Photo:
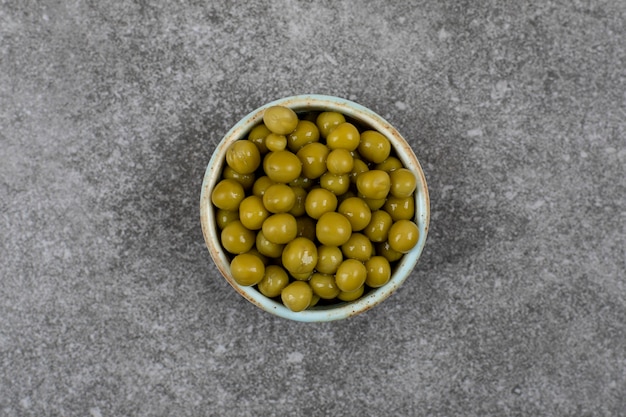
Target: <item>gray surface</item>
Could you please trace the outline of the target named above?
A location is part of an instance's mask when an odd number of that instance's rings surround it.
[[[14,416],[212,415],[216,416],[435,415],[626,415],[625,169],[626,161],[626,5],[623,1],[571,2],[486,2],[423,1],[411,7],[401,2],[268,2],[254,0],[236,7],[228,2],[25,2],[2,2],[0,9],[0,415]],[[346,321],[323,324],[298,324],[267,315],[239,297],[218,274],[202,241],[198,206],[201,178],[216,143],[239,118],[267,101],[298,93],[324,93],[353,99],[385,116],[409,139],[424,167],[432,198],[432,228],[423,257],[410,279],[389,301],[365,314]]]

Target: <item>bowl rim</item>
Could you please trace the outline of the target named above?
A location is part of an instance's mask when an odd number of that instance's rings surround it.
[[[400,287],[412,272],[420,257],[426,242],[430,220],[430,204],[427,183],[421,166],[411,146],[391,124],[375,112],[351,100],[328,95],[308,94],[284,97],[265,104],[249,113],[237,122],[223,137],[215,148],[207,166],[203,179],[200,200],[200,219],[205,243],[215,264],[223,277],[240,295],[263,310],[283,318],[303,322],[325,322],[348,318],[364,312],[379,304],[386,299]],[[306,111],[337,111],[378,131],[388,138],[402,163],[416,174],[417,184],[415,199],[416,216],[413,220],[417,223],[420,234],[417,245],[402,257],[396,267],[389,282],[383,286],[375,289],[355,301],[327,306],[320,306],[294,313],[281,303],[266,297],[252,286],[248,287],[237,284],[231,276],[229,262],[219,242],[219,234],[214,220],[214,210],[210,197],[212,189],[219,179],[225,160],[224,155],[229,146],[235,141],[246,137],[249,131],[262,121],[264,110],[272,106],[286,106],[297,112]]]

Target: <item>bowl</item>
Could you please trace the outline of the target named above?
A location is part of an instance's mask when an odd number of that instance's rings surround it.
[[[429,227],[430,209],[427,184],[420,164],[410,145],[392,125],[373,111],[355,102],[337,97],[322,95],[297,95],[276,100],[266,104],[251,112],[230,129],[218,144],[207,166],[202,185],[200,201],[201,224],[205,243],[214,262],[221,274],[232,287],[243,297],[265,311],[283,318],[303,322],[321,322],[345,319],[364,312],[384,301],[400,287],[413,271],[424,248]],[[239,285],[232,277],[230,271],[230,259],[220,243],[220,233],[215,220],[215,210],[211,201],[211,191],[220,179],[228,147],[237,140],[246,138],[251,129],[262,122],[264,110],[272,106],[282,106],[290,108],[297,113],[312,111],[336,111],[366,127],[382,133],[390,142],[397,156],[405,166],[415,174],[417,182],[415,197],[415,217],[413,221],[417,224],[420,234],[416,246],[402,257],[394,267],[390,280],[384,286],[371,290],[355,301],[328,305],[315,306],[300,312],[293,312],[280,302],[266,297],[254,287]]]

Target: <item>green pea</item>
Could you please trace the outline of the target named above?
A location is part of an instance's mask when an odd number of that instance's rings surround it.
[[[245,198],[241,203],[239,209],[239,218],[244,227],[250,230],[259,230],[265,220],[270,214],[266,208],[261,197],[252,195]]]
[[[287,136],[287,147],[293,152],[298,152],[303,147],[308,144],[317,142],[319,141],[320,133],[318,128],[313,122],[305,120],[300,120],[297,124],[295,129]]]
[[[313,241],[303,237],[298,237],[286,244],[282,254],[282,263],[286,270],[293,274],[300,274],[312,272],[318,262],[317,248]]]
[[[343,261],[336,272],[335,279],[337,286],[342,292],[350,292],[358,290],[365,282],[367,275],[367,270],[363,263],[354,259],[348,259]]]
[[[314,219],[319,219],[324,213],[336,211],[337,206],[337,197],[331,192],[323,188],[317,188],[310,191],[306,197],[305,202],[305,208],[307,215]]]
[[[279,183],[271,185],[267,188],[262,198],[263,204],[268,211],[274,213],[280,213],[289,212],[295,204],[296,200],[296,195],[292,188],[285,184]]]
[[[345,216],[350,221],[353,231],[362,231],[370,222],[372,214],[370,208],[364,200],[358,197],[351,197],[343,201],[339,206],[337,211]]]
[[[306,177],[312,179],[318,178],[327,171],[327,164],[326,166],[327,157],[330,151],[327,146],[318,142],[305,145],[297,152],[297,156],[300,160],[302,164],[302,174]]]
[[[364,172],[359,175],[356,183],[359,193],[366,198],[373,199],[382,199],[388,196],[390,188],[390,180],[389,175],[387,172],[380,170],[369,170],[371,171]]]
[[[384,209],[388,212],[394,221],[401,220],[409,220],[414,218],[415,214],[415,201],[413,196],[402,198],[391,196],[387,198],[387,200],[384,205]]]
[[[268,108],[264,111],[263,120],[265,124],[270,131],[279,135],[286,135],[295,130],[298,123],[298,117],[294,111],[284,106],[273,106]]]
[[[409,170],[405,168],[399,168],[389,173],[391,183],[390,192],[394,197],[403,198],[411,197],[416,188],[416,178],[414,174]]]
[[[259,167],[261,159],[259,150],[255,144],[247,140],[238,140],[231,144],[226,153],[226,162],[232,169],[241,174],[251,174]]]
[[[383,210],[377,210],[372,213],[370,221],[363,231],[364,234],[373,242],[383,242],[387,240],[388,234],[390,228],[393,223],[393,220],[390,214]]]
[[[381,163],[388,158],[391,150],[391,145],[388,139],[380,133],[376,131],[369,130],[361,133],[360,138],[360,142],[358,148],[360,155],[364,158],[373,163]]]
[[[350,259],[355,259],[361,261],[365,261],[371,258],[374,251],[373,246],[371,242],[364,234],[358,233],[352,233],[350,237],[341,247],[342,252],[345,258]]]
[[[249,251],[254,246],[255,240],[255,233],[244,227],[241,221],[235,220],[226,225],[222,230],[221,235],[221,244],[227,251],[233,254],[241,254]]]
[[[358,147],[360,140],[360,135],[358,129],[353,124],[345,122],[339,125],[332,130],[328,135],[326,139],[327,146],[331,149],[346,149],[349,151],[354,151]]]
[[[388,260],[383,256],[374,256],[365,262],[365,266],[367,270],[366,285],[373,288],[378,288],[386,284],[391,279],[391,268]]]
[[[318,296],[323,299],[331,299],[335,298],[339,295],[340,291],[336,284],[335,279],[333,275],[316,272],[310,277],[309,284],[314,294]]]
[[[264,276],[258,284],[258,288],[261,293],[267,297],[272,298],[279,296],[284,288],[289,284],[289,277],[286,271],[282,267],[275,265],[270,265],[265,268]]]
[[[211,201],[217,208],[230,211],[238,210],[239,205],[245,197],[245,192],[242,185],[238,182],[232,179],[223,179],[216,184],[211,194]]]
[[[328,246],[322,245],[318,247],[318,261],[315,268],[318,272],[325,274],[334,274],[337,270],[338,266],[342,263],[343,259],[343,254],[340,248],[335,246]]]
[[[339,175],[348,174],[352,171],[354,164],[354,159],[351,154],[349,150],[338,148],[340,149],[335,149],[330,152],[327,157],[327,162],[326,162],[328,171],[332,174]]]
[[[391,248],[396,251],[402,253],[406,253],[415,247],[419,238],[419,231],[418,227],[414,222],[407,220],[399,220],[392,225],[389,231],[388,241]]]
[[[262,226],[262,230],[265,237],[271,242],[278,244],[286,244],[295,238],[297,234],[297,223],[294,216],[288,213],[278,213],[269,216],[264,222]]]
[[[295,312],[303,311],[310,306],[313,296],[313,291],[307,282],[301,281],[294,281],[284,288],[281,293],[281,298],[284,305],[291,310]]]
[[[344,244],[349,240],[352,233],[350,222],[346,217],[339,213],[332,211],[323,214],[318,220],[316,226],[316,236],[318,241],[324,245],[329,246],[340,246]]]
[[[256,285],[260,281],[261,281],[265,273],[265,266],[261,260],[261,259],[254,255],[245,253],[234,257],[230,265],[231,274],[233,278],[239,285],[248,286]]]
[[[280,183],[288,183],[299,177],[302,170],[302,164],[296,155],[289,151],[283,150],[268,153],[263,162],[263,166],[265,173],[272,181]]]
[[[320,186],[325,189],[330,191],[334,194],[338,196],[344,194],[349,191],[350,183],[350,176],[347,174],[336,175],[329,172],[325,172],[320,178]]]

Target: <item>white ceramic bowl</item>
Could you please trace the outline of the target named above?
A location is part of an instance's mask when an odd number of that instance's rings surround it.
[[[208,164],[203,181],[200,204],[201,222],[205,242],[212,258],[221,274],[239,294],[265,311],[287,319],[305,322],[318,322],[344,319],[366,311],[389,297],[407,278],[413,270],[424,248],[429,226],[430,209],[427,185],[422,169],[411,147],[395,128],[373,111],[349,100],[331,96],[319,95],[300,95],[284,98],[268,103],[250,113],[238,122],[223,138],[217,146]],[[215,221],[215,210],[211,202],[211,191],[220,178],[225,161],[226,150],[233,142],[247,137],[250,130],[262,121],[264,110],[275,105],[289,107],[297,113],[311,111],[337,111],[386,136],[391,143],[398,157],[406,167],[415,173],[417,180],[415,209],[416,213],[414,220],[418,226],[420,234],[417,244],[409,253],[405,254],[394,268],[390,281],[382,287],[372,290],[356,301],[330,305],[316,306],[300,312],[293,312],[282,304],[264,296],[256,288],[242,286],[236,283],[230,273],[229,259],[220,243],[220,233]]]

